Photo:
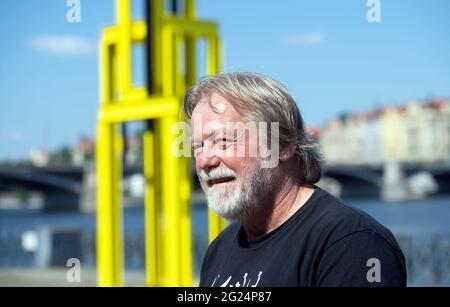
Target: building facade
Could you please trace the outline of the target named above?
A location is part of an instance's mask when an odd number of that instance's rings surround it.
[[[320,134],[320,141],[321,151],[327,163],[332,164],[380,164],[384,162],[393,161],[405,163],[423,163],[450,162],[450,100],[438,100],[425,103],[415,100],[403,106],[390,107],[385,109],[361,114],[348,114],[332,120],[323,128]]]

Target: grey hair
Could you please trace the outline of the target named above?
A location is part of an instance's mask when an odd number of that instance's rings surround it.
[[[227,99],[234,108],[248,119],[264,122],[279,122],[279,143],[281,151],[292,146],[292,142],[296,142],[295,154],[297,155],[302,182],[314,184],[320,180],[322,173],[322,160],[316,143],[307,135],[302,117],[295,101],[283,85],[269,77],[261,74],[246,72],[236,72],[232,73],[222,73],[216,76],[210,76],[203,78],[186,92],[183,104],[183,111],[186,118],[190,120],[195,106],[204,98],[209,98],[214,92]]]

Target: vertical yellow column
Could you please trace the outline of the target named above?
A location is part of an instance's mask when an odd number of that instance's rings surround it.
[[[121,169],[119,165],[121,158],[120,152],[121,142],[117,133],[117,125],[104,123],[99,123],[97,133],[98,143],[97,147],[98,199],[97,229],[98,253],[98,281],[100,286],[118,286],[122,285],[123,275],[122,269],[123,267],[122,218],[120,202],[120,186],[119,181]]]
[[[191,180],[189,168],[190,162],[189,158],[179,158],[180,168],[180,241],[180,263],[181,269],[180,273],[181,275],[180,286],[193,286],[193,270],[192,263],[193,259],[192,236],[192,227],[191,218],[192,220],[190,199],[191,191]]]
[[[112,176],[110,167],[112,163],[111,129],[110,125],[99,123],[97,129],[97,146],[96,155],[97,175],[97,184],[98,188],[97,195],[98,200],[97,217],[97,243],[98,249],[97,254],[98,276],[98,282],[100,286],[109,286],[114,285],[117,281],[117,277],[114,273],[115,269],[114,244],[114,231],[110,231],[113,226],[114,215],[112,206],[113,201],[113,197],[109,191]]]
[[[161,174],[162,180],[162,199],[163,217],[162,234],[164,238],[163,248],[165,261],[164,268],[165,284],[168,286],[179,286],[180,266],[179,259],[180,255],[179,228],[180,230],[179,218],[179,162],[172,152],[172,144],[174,140],[174,135],[170,132],[176,121],[176,117],[170,116],[161,119],[161,131],[165,133],[161,138],[161,152],[162,170]],[[163,69],[162,74],[163,96],[173,96],[175,91],[175,78],[174,55],[175,51],[173,33],[165,26],[162,30],[162,65]]]
[[[155,137],[153,150],[155,161],[155,196],[157,225],[156,235],[158,240],[157,245],[157,267],[158,285],[163,285],[163,278],[165,270],[166,264],[165,252],[164,247],[164,240],[162,228],[162,181],[161,156],[162,152],[161,151],[162,133],[161,124],[161,120],[155,120],[154,125]]]
[[[113,222],[115,249],[115,275],[117,275],[117,281],[116,285],[119,286],[123,285],[124,257],[124,245],[123,222],[122,199],[122,194],[121,183],[123,170],[122,169],[124,142],[122,137],[121,124],[111,124],[112,134],[112,139],[113,159],[111,168],[113,173],[112,191],[114,195],[114,201],[112,204],[114,216]]]
[[[117,47],[118,49],[118,71],[115,73],[118,73],[118,89],[121,97],[126,94],[129,93],[132,87],[132,79],[131,64],[132,60],[131,55],[132,44],[131,35],[131,7],[130,0],[117,0],[117,13],[118,35]]]
[[[180,264],[179,260],[180,254],[180,242],[179,238],[180,228],[180,220],[179,195],[180,191],[179,182],[179,160],[172,154],[171,149],[172,143],[174,138],[168,133],[162,140],[161,144],[162,178],[162,197],[163,219],[162,228],[164,240],[165,274],[165,285],[170,286],[179,286]],[[170,131],[172,126],[175,124],[177,118],[171,117],[161,119],[162,131]]]
[[[162,15],[164,11],[164,0],[151,0],[152,10],[151,14],[152,22],[153,52],[153,59],[154,57],[153,66],[154,70],[153,73],[154,87],[155,93],[159,94],[162,93],[162,58],[161,33],[162,24],[161,26]]]
[[[158,274],[157,270],[158,262],[158,258],[157,254],[158,250],[158,237],[159,217],[157,205],[155,198],[155,170],[154,147],[154,135],[153,131],[146,131],[143,136],[144,175],[146,180],[145,201],[145,244],[146,252],[145,256],[146,270],[146,285],[155,286],[158,284]]]
[[[189,169],[189,162],[188,157],[182,157],[181,152],[177,159],[179,166],[179,182],[180,186],[179,195],[179,215],[180,231],[179,235],[180,249],[179,259],[180,267],[180,286],[192,286],[193,273],[192,266],[192,241],[191,218],[191,206],[190,202],[191,188],[191,179]],[[177,95],[181,101],[186,89],[186,61],[185,42],[184,36],[176,33],[175,38],[176,53],[174,55],[174,61],[176,81],[175,86]],[[189,146],[188,142],[186,142],[187,138],[185,138],[182,144],[184,146]],[[180,116],[179,121],[184,120]]]
[[[186,83],[187,87],[194,85],[196,81],[196,38],[192,36],[187,36],[186,39]],[[195,0],[186,0],[185,7],[186,17],[193,20],[196,18],[195,5]]]
[[[122,269],[123,254],[122,235],[122,218],[120,204],[120,184],[121,144],[120,139],[117,135],[117,128],[115,124],[99,122],[97,126],[97,147],[96,154],[97,176],[97,250],[98,284],[101,286],[118,286],[122,285],[123,276]],[[102,104],[107,104],[112,102],[115,85],[113,75],[115,60],[112,46],[106,43],[103,37],[99,48],[100,54],[100,99]]]
[[[147,282],[159,286],[164,285],[164,279],[166,263],[164,244],[165,239],[162,229],[162,199],[161,180],[162,176],[161,165],[161,142],[164,136],[161,126],[160,118],[153,120],[153,140],[152,145],[145,146],[147,149],[144,154],[144,159],[147,159],[147,155],[153,154],[153,188],[148,187],[150,193],[146,193],[146,207],[149,206],[147,212],[153,212],[155,216],[149,218],[156,228],[153,234],[149,235],[154,238],[148,240],[147,257],[147,264],[154,267],[147,267]],[[152,38],[152,65],[153,69],[152,73],[154,94],[161,95],[162,91],[162,63],[161,26],[162,15],[164,11],[164,0],[152,0],[150,4],[152,29],[148,33]],[[152,270],[155,270],[155,278],[150,277]],[[151,200],[149,194],[154,193],[153,200]],[[150,230],[154,227],[150,225],[146,228]],[[146,139],[149,144],[150,137]],[[146,165],[151,162],[145,161]],[[152,251],[153,247],[157,249]],[[154,204],[149,204],[153,201]]]
[[[184,227],[189,229],[189,246],[185,245],[183,249],[183,254],[187,254],[192,255],[189,260],[190,261],[189,268],[189,273],[187,266],[183,272],[184,279],[182,284],[187,286],[189,281],[193,285],[194,278],[193,277],[193,266],[192,262],[194,253],[192,245],[193,241],[191,220],[192,221],[191,203],[192,185],[192,176],[194,175],[191,170],[192,158],[183,158],[183,170],[182,185],[184,185],[183,189],[184,193],[189,193],[187,197],[186,202],[189,207],[186,207],[186,214],[189,213],[189,224]],[[195,84],[196,80],[196,38],[193,36],[187,36],[185,39],[185,86],[183,93],[184,94],[185,90]],[[195,0],[185,0],[185,14],[187,19],[195,20],[196,16],[195,7]],[[187,238],[182,238],[182,240],[187,240]],[[189,141],[187,146],[190,146]]]
[[[177,157],[172,151],[172,146],[177,136],[171,133],[172,127],[181,118],[172,115],[153,119],[154,128],[143,135],[144,151],[144,173],[147,180],[145,200],[146,240],[146,280],[148,285],[192,286],[192,245],[190,201],[191,185],[190,159]],[[98,230],[97,235],[99,284],[104,286],[123,285],[123,231],[120,184],[122,173],[123,140],[120,133],[120,123],[100,122],[97,127],[98,207]],[[177,96],[181,100],[187,87],[195,83],[196,74],[195,47],[195,33],[187,36],[171,28],[170,24],[163,24],[164,0],[151,0],[152,40],[153,94],[165,97]],[[133,40],[132,35],[131,0],[117,0],[117,26],[109,31],[109,46],[102,38],[101,59],[101,104],[122,103],[134,91],[132,81],[132,52]],[[216,74],[220,68],[219,45],[218,36],[210,37],[208,64],[208,74]],[[210,238],[215,237],[224,226],[224,220],[214,215],[210,219]],[[195,0],[185,0],[185,15],[188,20],[195,21]],[[185,46],[185,52],[180,52],[180,46]],[[128,111],[126,102],[122,111]],[[185,71],[179,71],[182,64]]]

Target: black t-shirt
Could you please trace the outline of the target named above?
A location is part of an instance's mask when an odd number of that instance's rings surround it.
[[[365,213],[349,205],[316,186],[314,192],[310,198],[298,211],[279,227],[255,241],[248,242],[245,231],[240,224],[231,224],[211,243],[204,259],[201,273],[200,286],[229,287],[276,286],[301,287],[342,286],[406,286],[406,277],[405,258],[391,232]]]

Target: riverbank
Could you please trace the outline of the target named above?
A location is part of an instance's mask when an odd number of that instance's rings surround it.
[[[71,268],[47,268],[43,269],[21,268],[16,268],[12,269],[0,269],[0,287],[69,287],[90,287],[97,286],[97,272],[93,269],[81,269],[80,278],[80,282],[69,282],[66,277],[67,271]],[[139,286],[145,284],[145,276],[143,272],[138,272],[133,271],[125,273],[125,284],[131,286]]]

